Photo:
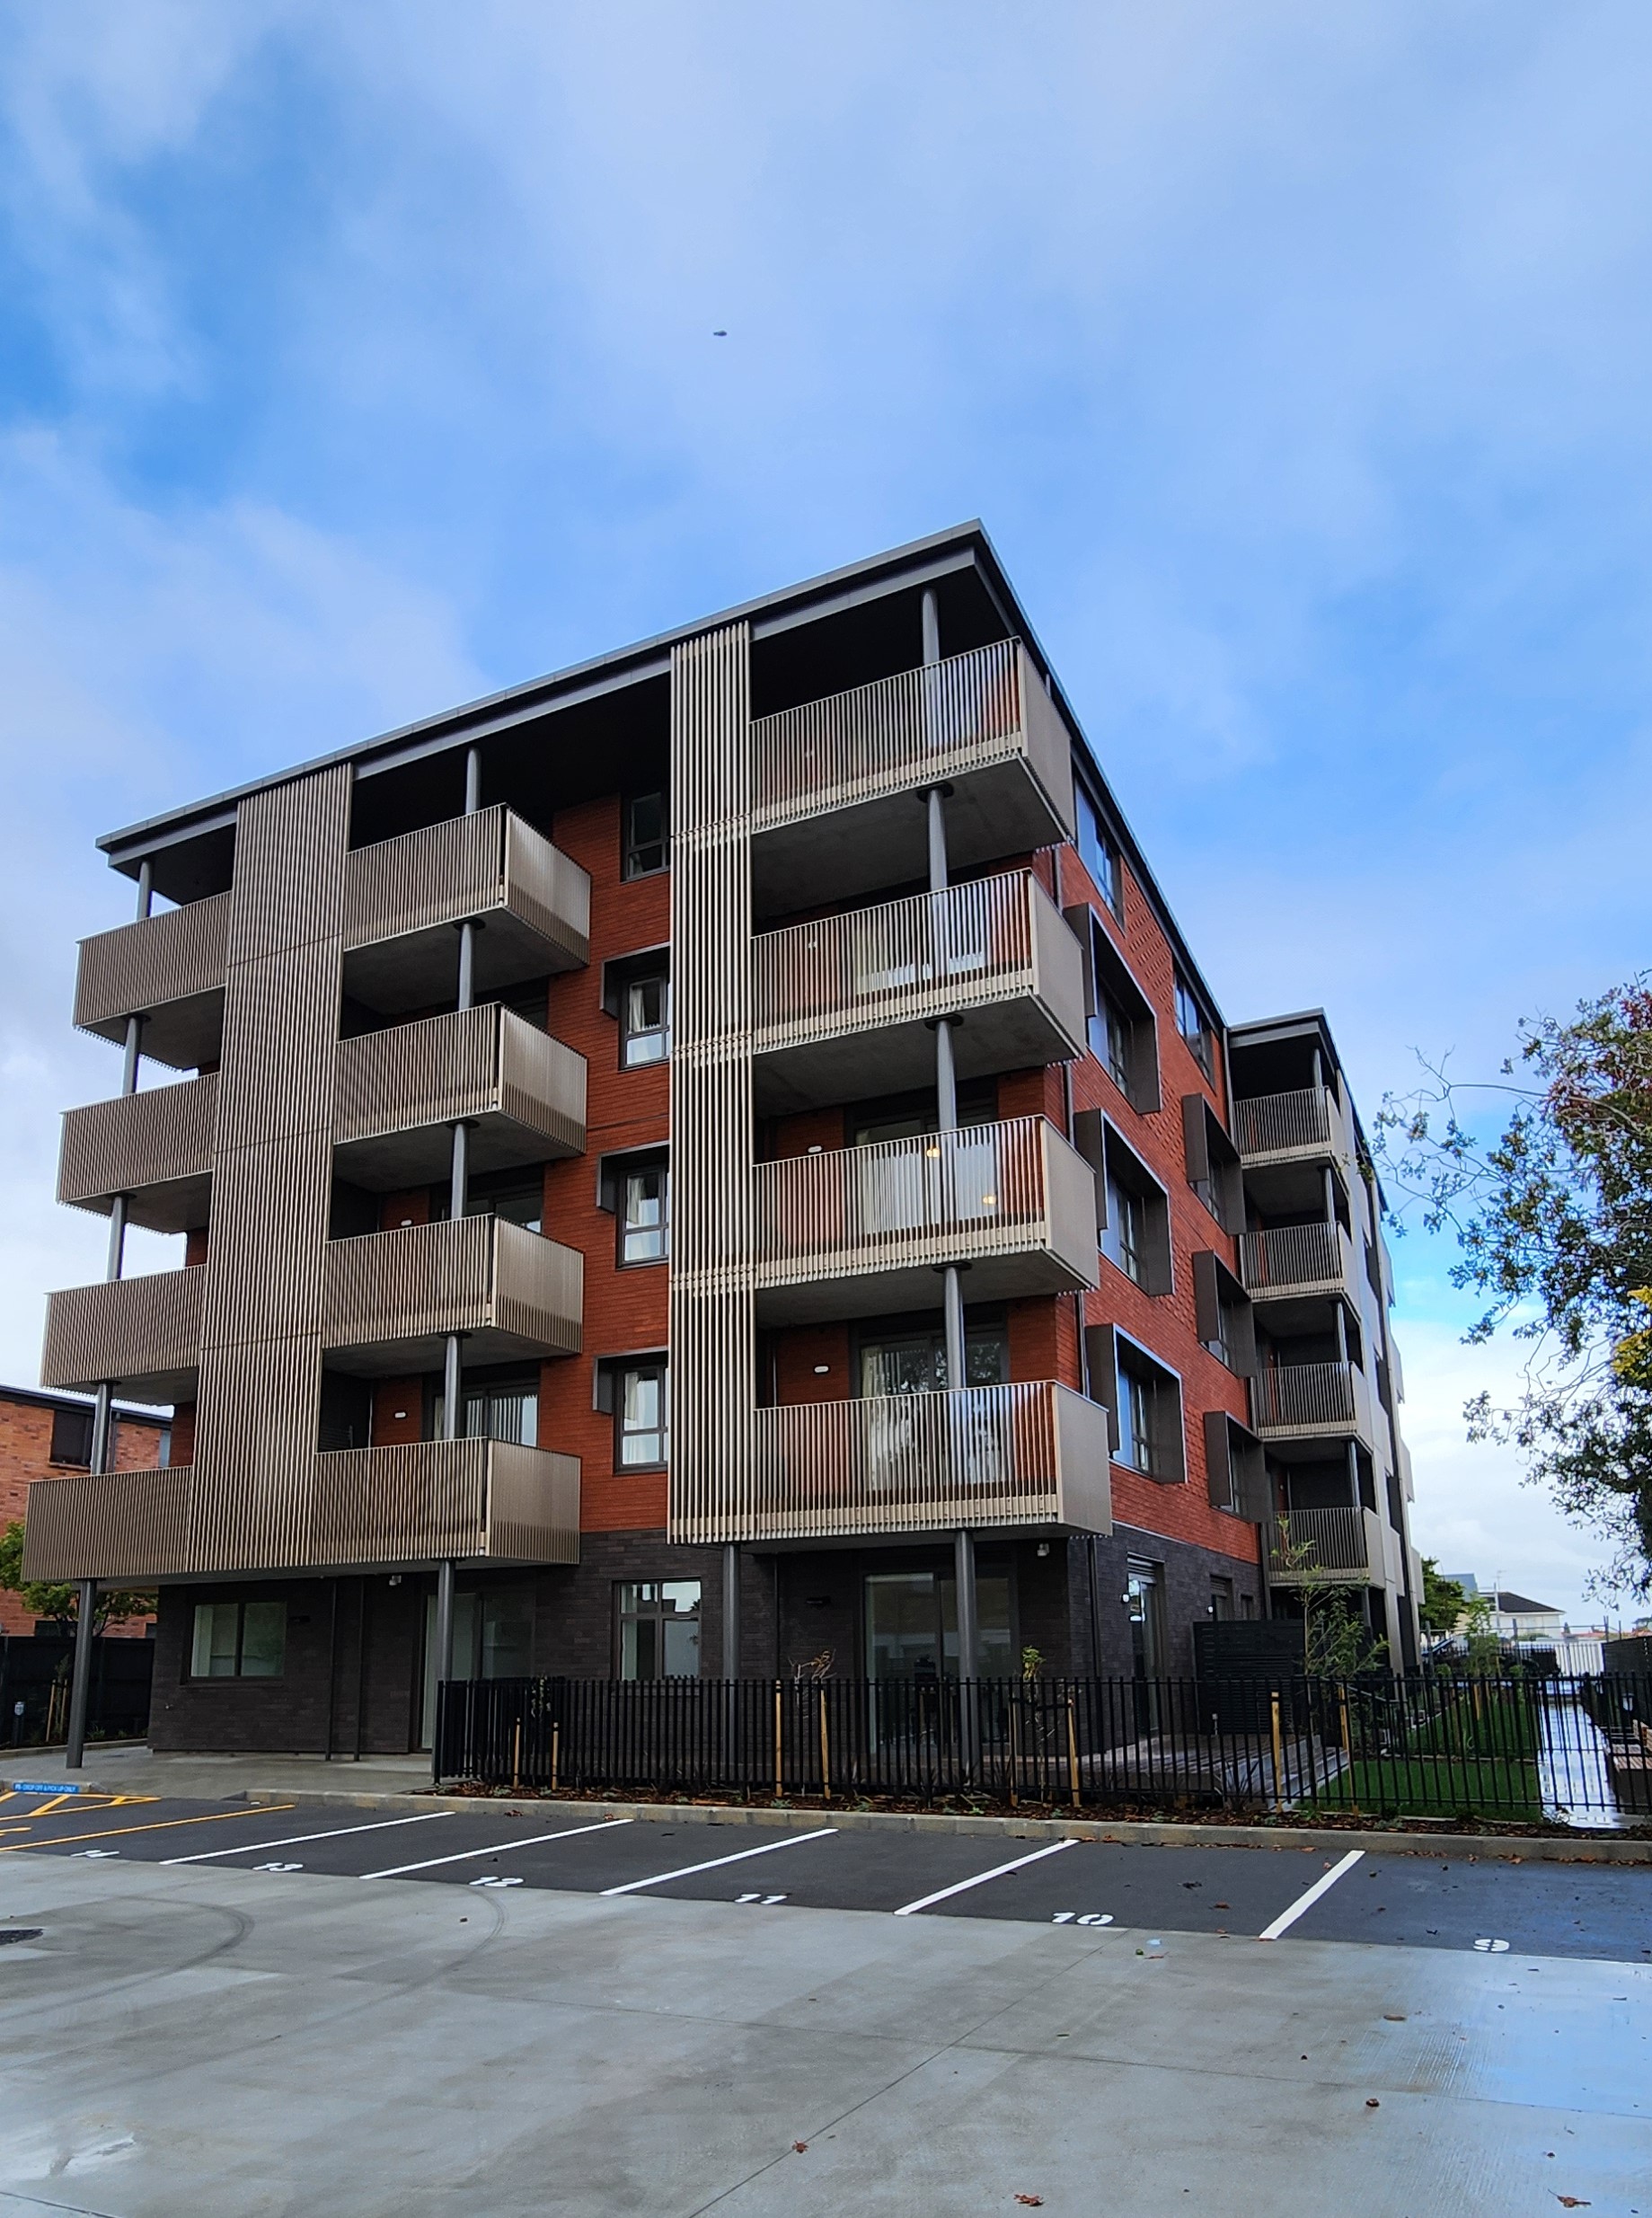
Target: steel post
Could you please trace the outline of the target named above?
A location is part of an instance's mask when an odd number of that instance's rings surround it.
[[[97,1581],[84,1578],[79,1582],[78,1613],[72,1672],[71,1692],[66,1750],[66,1769],[83,1769],[93,1647]]]

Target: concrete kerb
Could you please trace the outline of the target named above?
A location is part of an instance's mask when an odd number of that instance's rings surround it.
[[[576,1813],[593,1822],[622,1816],[634,1821],[813,1830],[828,1822],[838,1828],[1033,1842],[1073,1838],[1108,1842],[1179,1847],[1222,1846],[1344,1852],[1353,1849],[1436,1858],[1652,1865],[1652,1840],[1592,1834],[1567,1837],[1420,1833],[1070,1817],[1003,1817],[927,1812],[885,1812],[818,1807],[797,1808],[552,1798],[249,1789],[245,1800],[405,1813],[441,1810],[544,1819]]]

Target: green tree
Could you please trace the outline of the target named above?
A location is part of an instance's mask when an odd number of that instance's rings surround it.
[[[1646,973],[1579,1006],[1572,1019],[1519,1022],[1519,1046],[1495,1088],[1469,1087],[1425,1062],[1426,1082],[1409,1097],[1389,1097],[1377,1121],[1377,1149],[1397,1230],[1416,1212],[1428,1231],[1450,1230],[1461,1248],[1452,1278],[1485,1303],[1466,1340],[1481,1344],[1505,1328],[1524,1347],[1523,1387],[1511,1407],[1498,1407],[1483,1392],[1466,1406],[1470,1436],[1511,1443],[1522,1453],[1530,1479],[1548,1485],[1567,1515],[1602,1532],[1613,1548],[1602,1583],[1652,1593],[1652,984]],[[1499,1091],[1515,1103],[1500,1134],[1488,1144],[1476,1134],[1466,1094]]]
[[[17,1593],[26,1609],[39,1618],[67,1626],[78,1622],[79,1587],[72,1583],[44,1583],[25,1580],[22,1569],[24,1524],[19,1519],[0,1529],[0,1590]],[[153,1595],[100,1586],[95,1604],[94,1630],[101,1631],[114,1623],[148,1615],[155,1606]]]
[[[1458,1582],[1440,1576],[1435,1558],[1422,1558],[1423,1590],[1418,1614],[1424,1630],[1438,1634],[1453,1633],[1470,1608],[1466,1589]]]
[[[1317,1547],[1312,1539],[1294,1537],[1288,1513],[1277,1518],[1273,1552],[1299,1595],[1303,1617],[1305,1668],[1312,1676],[1347,1677],[1383,1667],[1387,1660],[1387,1641],[1372,1636],[1362,1612],[1360,1590],[1347,1586],[1319,1564]]]

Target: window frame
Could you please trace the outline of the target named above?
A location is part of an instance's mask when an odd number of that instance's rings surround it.
[[[70,1470],[90,1471],[96,1414],[91,1406],[69,1405],[53,1405],[48,1458],[52,1465]],[[71,1425],[75,1427],[77,1448],[84,1442],[84,1453],[68,1454],[64,1452],[68,1444],[62,1437]],[[112,1463],[114,1411],[110,1409],[110,1460]]]
[[[285,1679],[289,1608],[285,1599],[252,1596],[195,1602],[192,1612],[188,1683],[193,1685],[258,1680]],[[236,1619],[233,1671],[199,1673],[196,1667],[201,1650],[201,1619],[203,1612],[234,1611]],[[246,1651],[246,1618],[249,1608],[280,1612],[280,1636],[278,1669],[248,1671],[243,1668]],[[209,1633],[207,1652],[209,1662],[214,1650],[214,1639]]]
[[[1112,1448],[1112,1461],[1162,1486],[1187,1483],[1186,1415],[1185,1394],[1181,1375],[1133,1337],[1116,1326],[1113,1330],[1116,1383],[1114,1409],[1118,1437]],[[1134,1414],[1126,1426],[1126,1409],[1135,1400],[1125,1385],[1127,1379],[1135,1389],[1153,1395],[1153,1418],[1144,1436],[1151,1461],[1126,1453],[1126,1437],[1137,1432]],[[1173,1407],[1174,1423],[1164,1422],[1165,1409]]]
[[[1075,828],[1073,844],[1081,862],[1112,915],[1122,924],[1124,916],[1122,851],[1100,807],[1081,782],[1074,784]],[[1098,876],[1097,863],[1102,864],[1106,876]],[[1093,834],[1093,846],[1086,838],[1087,829]]]
[[[628,795],[623,804],[621,853],[621,878],[628,883],[659,874],[669,868],[670,842],[667,790],[663,785],[656,791]],[[658,803],[659,821],[658,838],[640,841],[636,828],[636,811],[652,802]],[[638,863],[638,854],[658,848],[660,861],[651,863]]]
[[[1098,1251],[1142,1293],[1153,1300],[1169,1296],[1175,1291],[1174,1242],[1168,1191],[1110,1119],[1101,1119],[1101,1171],[1097,1181],[1099,1207]],[[1120,1226],[1114,1221],[1124,1214],[1120,1205],[1126,1194],[1143,1207],[1144,1220],[1137,1255],[1142,1268],[1134,1270],[1120,1253]]]
[[[1155,1114],[1162,1106],[1156,1010],[1123,957],[1100,914],[1086,902],[1064,910],[1064,917],[1079,940],[1084,965],[1087,1052],[1136,1114]],[[1109,1011],[1125,1033],[1123,1074],[1113,1053]],[[1099,1024],[1104,1028],[1100,1047],[1096,1034]]]
[[[627,1683],[652,1683],[658,1681],[703,1676],[704,1647],[703,1639],[705,1591],[703,1579],[668,1578],[614,1580],[614,1668],[615,1679]],[[663,1666],[666,1649],[663,1629],[671,1622],[691,1622],[696,1630],[694,1670],[691,1675],[657,1669],[645,1679],[639,1671],[625,1672],[625,1626],[649,1624],[657,1628],[656,1661]],[[697,1595],[692,1611],[666,1610],[664,1597],[666,1589],[693,1587]],[[657,1598],[648,1606],[625,1607],[626,1593],[649,1588],[657,1589]]]
[[[621,1159],[614,1171],[615,1268],[629,1269],[653,1268],[670,1262],[670,1171],[668,1153],[663,1151]],[[628,1255],[626,1244],[632,1233],[627,1214],[632,1181],[653,1176],[660,1181],[657,1253]]]
[[[664,1349],[637,1351],[598,1359],[595,1370],[594,1396],[596,1409],[609,1416],[613,1424],[612,1468],[614,1476],[666,1470],[669,1466],[670,1417],[668,1355]],[[656,1375],[660,1387],[660,1420],[658,1426],[627,1435],[624,1419],[626,1378],[644,1374]],[[657,1460],[626,1461],[624,1454],[625,1439],[652,1436],[662,1452]]]
[[[1214,1057],[1211,1040],[1213,1028],[1208,1021],[1203,1004],[1179,965],[1173,972],[1173,1008],[1176,1029],[1206,1077],[1214,1079]],[[1189,1030],[1186,1019],[1189,1011],[1195,1021],[1193,1029]]]

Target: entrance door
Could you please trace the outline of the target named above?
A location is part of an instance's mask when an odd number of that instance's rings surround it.
[[[457,1680],[524,1677],[532,1675],[533,1599],[531,1589],[504,1588],[458,1591],[455,1596],[453,1638],[453,1675]],[[436,1712],[436,1596],[427,1596],[420,1747],[428,1749],[433,1745]]]

